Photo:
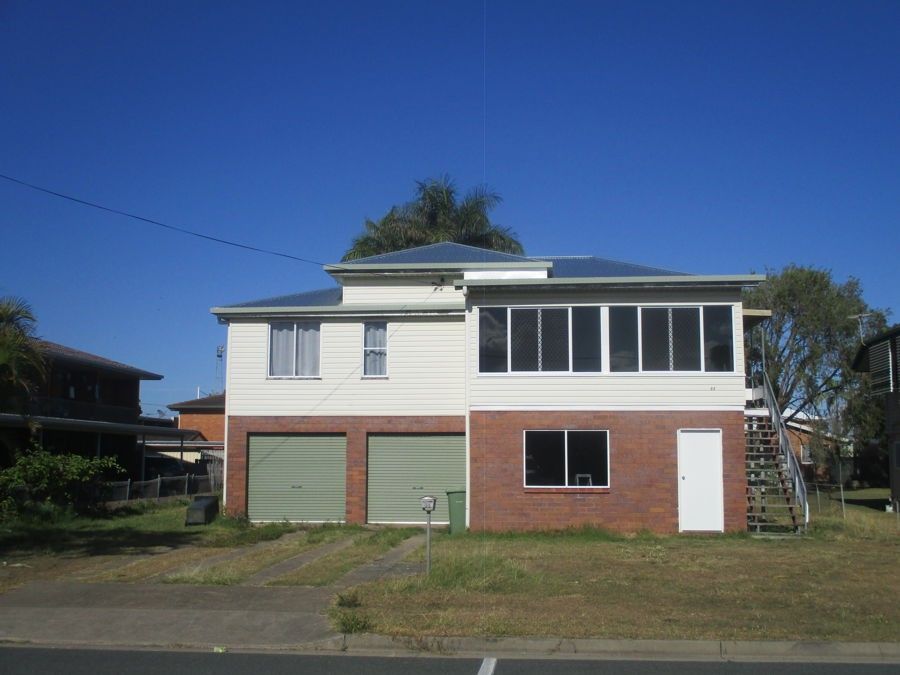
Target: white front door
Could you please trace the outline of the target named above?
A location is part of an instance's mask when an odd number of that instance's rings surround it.
[[[723,475],[722,452],[722,432],[717,429],[683,429],[678,431],[677,453],[678,473],[679,531],[724,531]]]

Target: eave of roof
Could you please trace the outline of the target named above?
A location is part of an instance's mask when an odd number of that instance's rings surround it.
[[[163,375],[141,369],[119,362],[63,345],[45,340],[38,341],[41,350],[45,357],[51,360],[69,363],[84,366],[135,377],[141,380],[163,380]]]
[[[225,394],[221,393],[195,399],[188,400],[166,405],[169,409],[177,411],[188,411],[201,410],[224,411],[225,407]]]
[[[504,270],[549,269],[553,266],[551,262],[531,260],[526,260],[519,262],[485,262],[477,263],[473,262],[457,263],[448,262],[360,264],[349,268],[344,264],[325,265],[324,270],[332,275],[353,274],[379,271],[386,272],[392,271],[429,272],[468,270]]]
[[[178,438],[187,438],[200,434],[196,430],[165,427],[157,427],[146,425],[108,422],[104,421],[40,416],[26,416],[10,413],[0,413],[0,426],[22,427],[32,425],[40,428],[73,431],[86,431],[122,435],[148,436]]]
[[[431,303],[378,304],[353,304],[322,306],[304,306],[286,307],[282,306],[264,307],[215,307],[210,309],[211,313],[223,319],[231,317],[321,315],[362,316],[396,314],[403,315],[437,313],[459,313],[465,311],[465,304],[462,300],[457,302]]]

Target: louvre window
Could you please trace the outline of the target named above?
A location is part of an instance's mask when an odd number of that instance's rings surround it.
[[[731,306],[705,306],[703,311],[704,352],[705,370],[709,372],[730,372],[734,370],[733,342],[733,323]]]
[[[508,364],[507,307],[492,307],[479,309],[479,372],[485,373],[508,372]]]
[[[712,305],[702,307],[658,307],[614,306],[608,308],[608,348],[603,344],[604,328],[603,323],[604,309],[598,306],[584,306],[563,308],[481,308],[479,318],[479,373],[576,372],[603,372],[604,348],[608,349],[608,372],[734,372],[734,364],[732,305]]]
[[[600,372],[602,365],[602,344],[601,307],[572,307],[572,364],[574,372]]]
[[[613,372],[635,372],[639,370],[638,346],[638,308],[633,306],[609,307],[610,370]]]

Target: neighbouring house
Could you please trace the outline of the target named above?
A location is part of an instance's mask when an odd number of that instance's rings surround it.
[[[438,496],[435,523],[448,521],[446,490],[466,489],[467,525],[475,530],[525,530],[590,525],[621,531],[736,531],[748,528],[749,494],[762,484],[756,459],[752,490],[749,486],[747,428],[761,439],[754,453],[768,453],[774,432],[763,412],[745,411],[744,330],[768,312],[743,313],[741,289],[763,282],[763,275],[695,275],[587,256],[527,258],[445,242],[324,267],[337,286],[211,309],[228,328],[225,500],[227,511],[258,521],[341,521],[353,523],[423,523],[420,496]],[[765,496],[759,522],[765,522],[775,502]]]
[[[41,339],[39,345],[47,364],[47,375],[43,384],[32,394],[27,415],[0,411],[0,426],[6,427],[9,449],[25,447],[33,439],[49,450],[76,453],[87,456],[114,456],[131,477],[140,478],[143,470],[143,448],[139,441],[150,435],[181,439],[186,433],[177,429],[147,426],[141,417],[140,398],[140,382],[147,380],[160,380],[163,376],[93,354]]]
[[[839,480],[836,462],[816,462],[814,448],[818,444],[827,449],[827,454],[831,457],[841,457],[846,470],[845,478],[850,478],[852,474],[853,445],[851,440],[831,433],[824,429],[821,418],[811,417],[801,412],[785,423],[791,448],[797,460],[801,464],[805,480],[811,481],[832,482]],[[785,417],[790,417],[793,411],[787,409],[784,413]],[[835,475],[831,476],[833,468]]]
[[[202,472],[208,471],[208,465],[216,464],[217,474],[222,474],[220,470],[224,455],[225,421],[225,392],[169,404],[168,408],[178,413],[177,422],[178,429],[193,430],[197,432],[195,437],[179,443],[160,440],[148,445],[154,450],[164,455],[192,463]]]
[[[178,428],[190,429],[198,431],[200,435],[198,440],[217,442],[221,443],[225,436],[225,392],[180,402],[169,404],[168,408],[178,413],[177,422]]]
[[[865,340],[858,350],[852,365],[855,371],[870,372],[872,393],[883,398],[885,414],[885,430],[887,438],[889,454],[889,472],[891,488],[891,499],[896,508],[900,508],[900,324],[874,337]]]

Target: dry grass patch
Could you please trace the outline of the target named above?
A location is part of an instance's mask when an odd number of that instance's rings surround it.
[[[371,583],[357,588],[362,610],[378,632],[394,635],[546,636],[651,639],[780,639],[894,641],[900,616],[900,580],[895,572],[900,546],[893,515],[848,506],[848,521],[838,523],[823,514],[813,525],[809,537],[759,540],[743,535],[708,537],[676,536],[619,537],[591,530],[539,534],[438,536],[434,543],[432,576]]]
[[[163,581],[167,583],[217,585],[232,585],[241,583],[266,568],[293,557],[317,546],[323,545],[359,533],[359,528],[336,526],[321,526],[270,542],[258,544],[237,557],[208,567],[201,565],[194,568],[166,576]]]
[[[203,547],[196,547],[190,546],[147,556],[131,562],[120,562],[115,568],[102,571],[91,576],[78,578],[82,581],[95,582],[139,582],[153,579],[187,565],[196,565],[207,559],[221,554],[220,550]]]
[[[335,582],[351,570],[376,559],[414,534],[421,532],[421,528],[387,528],[374,533],[366,532],[358,535],[353,545],[317,560],[273,581],[268,585],[291,585],[324,586]]]

